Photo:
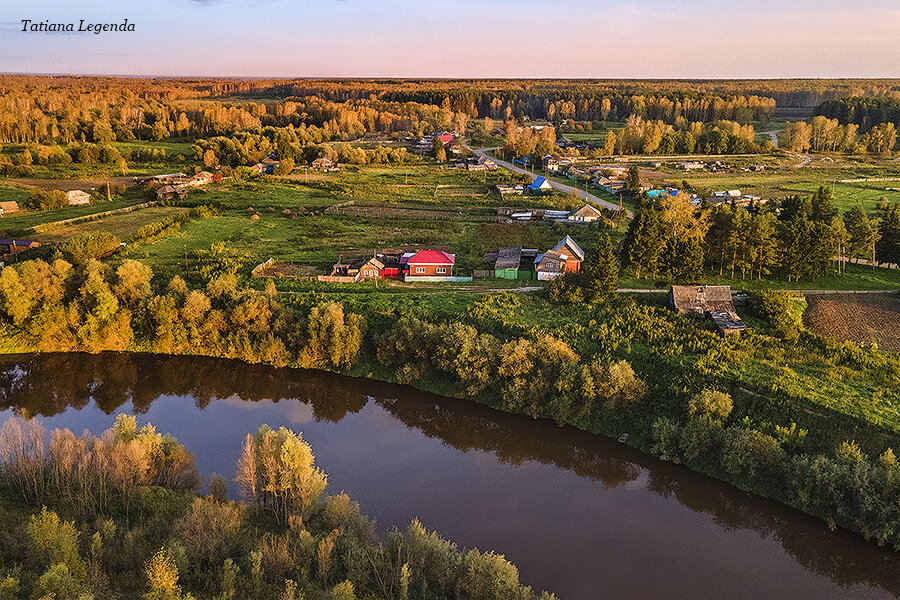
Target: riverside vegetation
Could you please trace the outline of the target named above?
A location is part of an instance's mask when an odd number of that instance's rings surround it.
[[[500,598],[553,600],[552,594],[538,594],[519,584],[517,568],[495,553],[461,550],[414,520],[405,531],[393,530],[383,539],[376,537],[374,524],[346,494],[326,495],[327,475],[315,466],[313,451],[300,435],[281,427],[277,432],[265,426],[247,437],[238,468],[238,482],[244,502],[229,501],[224,479],[211,475],[208,495],[197,495],[198,479],[192,455],[171,436],[158,434],[150,423],[139,429],[133,416],[119,415],[113,427],[99,437],[56,429],[49,435],[38,421],[11,417],[0,428],[0,561],[0,598],[82,600],[140,596],[146,600],[268,598],[350,600],[357,598]]]
[[[115,271],[97,260],[75,267],[64,261],[27,261],[0,271],[0,309],[4,318],[3,341],[6,351],[134,351],[226,357],[276,365],[325,369],[407,383],[446,395],[465,396],[493,407],[613,436],[629,432],[629,443],[664,459],[680,462],[760,494],[772,497],[885,545],[900,549],[900,466],[894,453],[900,430],[900,357],[869,346],[833,342],[803,330],[788,292],[762,292],[753,297],[753,323],[761,334],[722,339],[705,320],[675,315],[663,307],[616,295],[603,280],[589,282],[581,303],[556,305],[541,297],[511,294],[476,295],[392,294],[388,292],[279,295],[271,283],[264,292],[239,288],[229,260],[214,254],[201,259],[185,280],[177,276],[166,282],[154,281],[150,267],[126,258]],[[603,272],[602,262],[616,260],[604,234],[598,247],[607,251],[585,265],[585,273]]]

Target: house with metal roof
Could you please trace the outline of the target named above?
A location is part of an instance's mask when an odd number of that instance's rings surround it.
[[[577,272],[584,259],[584,252],[570,236],[566,235],[554,248],[536,256],[534,262],[538,280],[550,280],[555,279],[568,272]]]
[[[528,191],[535,194],[541,194],[552,190],[552,186],[549,181],[545,180],[547,179],[539,175],[532,183],[527,186]]]

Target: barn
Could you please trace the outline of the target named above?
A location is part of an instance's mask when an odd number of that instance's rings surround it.
[[[724,336],[739,334],[746,330],[746,325],[737,314],[732,298],[731,286],[672,286],[669,292],[669,302],[672,309],[683,315],[692,314],[706,314],[712,318],[720,334]]]

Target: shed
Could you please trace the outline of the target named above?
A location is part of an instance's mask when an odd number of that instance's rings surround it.
[[[167,185],[160,188],[157,192],[157,200],[168,200],[178,198],[184,198],[188,193],[181,186],[175,185]]]
[[[69,205],[79,205],[88,204],[90,201],[90,196],[88,193],[81,190],[72,190],[65,193]]]
[[[670,306],[680,314],[708,314],[713,320],[722,336],[737,334],[746,329],[746,326],[737,314],[732,298],[730,286],[700,286],[672,286],[669,293]]]
[[[516,279],[518,275],[518,270],[521,262],[522,254],[522,246],[503,248],[498,251],[496,261],[494,264],[494,273],[496,278],[509,279]]]

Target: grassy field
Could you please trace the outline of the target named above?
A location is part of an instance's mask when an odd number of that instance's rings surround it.
[[[695,173],[671,172],[673,181],[685,180],[695,188],[710,191],[726,189],[739,189],[745,193],[753,193],[764,198],[783,197],[796,194],[809,195],[821,185],[834,192],[834,205],[842,212],[850,209],[859,202],[867,212],[874,215],[876,204],[882,196],[891,201],[900,201],[900,192],[887,189],[900,187],[900,182],[839,183],[839,180],[866,177],[900,177],[900,166],[894,161],[865,162],[841,160],[832,164],[817,160],[809,166],[796,169],[784,167],[759,172],[739,173]]]
[[[3,236],[12,237],[23,237],[35,235],[31,228],[38,225],[79,217],[87,216],[107,211],[131,206],[148,201],[138,189],[129,189],[121,198],[108,202],[103,201],[53,210],[43,211],[24,210],[4,216],[0,222],[0,232]]]
[[[101,219],[92,220],[75,224],[62,225],[36,234],[31,237],[42,243],[58,243],[80,235],[101,232],[107,232],[113,234],[120,240],[125,241],[134,235],[140,227],[148,223],[160,221],[180,213],[185,212],[189,209],[170,206],[153,206],[142,209],[108,216]]]

